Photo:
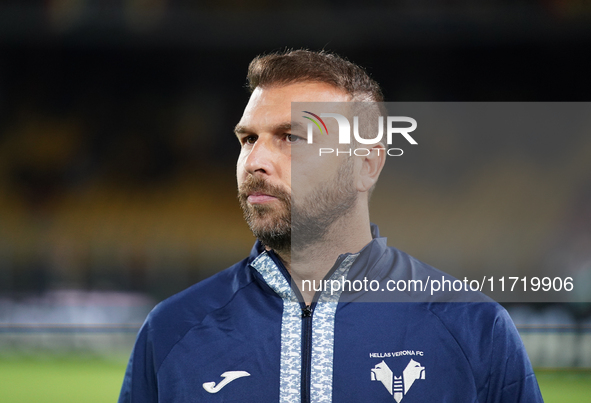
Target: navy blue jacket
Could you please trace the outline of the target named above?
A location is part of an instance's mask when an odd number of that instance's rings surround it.
[[[507,312],[495,302],[442,302],[434,298],[416,297],[419,293],[397,292],[397,302],[385,302],[375,296],[380,292],[319,292],[315,303],[307,308],[290,283],[290,276],[272,251],[266,252],[257,241],[248,258],[162,302],[150,313],[139,333],[129,363],[119,399],[119,403],[186,402],[415,402],[485,403],[542,402],[541,394],[521,340]],[[387,280],[441,278],[443,273],[386,244],[373,227],[374,239],[360,253],[341,255],[326,279],[378,279],[381,288]]]

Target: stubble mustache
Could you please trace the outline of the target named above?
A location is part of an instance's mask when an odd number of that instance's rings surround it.
[[[278,186],[270,184],[264,179],[259,177],[249,176],[241,185],[239,189],[238,198],[241,204],[248,205],[248,197],[250,194],[257,193],[265,194],[276,198],[280,201],[290,206],[291,208],[291,194],[287,191]],[[254,208],[267,207],[263,205],[253,205]]]

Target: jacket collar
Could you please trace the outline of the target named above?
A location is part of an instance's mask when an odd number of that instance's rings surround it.
[[[372,237],[373,238],[361,251],[362,255],[369,246],[372,249],[378,245],[372,245],[375,243],[379,244],[378,248],[382,250],[382,253],[386,249],[387,245],[387,237],[381,237],[379,233],[379,227],[375,224],[371,222],[370,226]],[[262,243],[257,239],[250,252],[249,258],[253,260],[266,250]]]
[[[291,283],[291,277],[277,255],[272,250],[268,252],[258,239],[251,250],[250,255],[248,260],[250,265],[257,264],[258,268],[262,266],[263,260],[265,263],[264,276],[260,270],[254,269],[255,277],[259,283],[263,284],[265,289],[282,295],[269,281],[273,282],[276,284],[280,283],[284,286]],[[379,236],[379,227],[372,223],[371,226],[371,232],[373,239],[357,254],[352,265],[348,265],[346,276],[349,280],[363,276],[367,276],[373,267],[382,259],[384,254],[387,250],[387,238]],[[347,253],[339,256],[339,261],[343,262],[350,253]],[[328,277],[332,276],[334,269],[339,269],[334,267],[332,271],[328,273]],[[352,260],[348,258],[348,263]],[[287,291],[283,289],[283,294]]]

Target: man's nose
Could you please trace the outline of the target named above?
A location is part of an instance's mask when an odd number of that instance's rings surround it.
[[[276,153],[270,140],[259,138],[255,143],[245,161],[245,170],[252,175],[261,174],[271,175],[274,171],[274,164],[277,157]]]

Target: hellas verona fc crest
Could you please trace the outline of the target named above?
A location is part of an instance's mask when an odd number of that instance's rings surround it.
[[[403,398],[416,380],[420,379],[425,380],[425,367],[421,366],[421,364],[413,359],[412,358],[400,376],[394,376],[392,371],[384,361],[377,364],[371,371],[371,381],[381,381],[391,395],[393,395],[394,399],[397,403],[400,403]]]

